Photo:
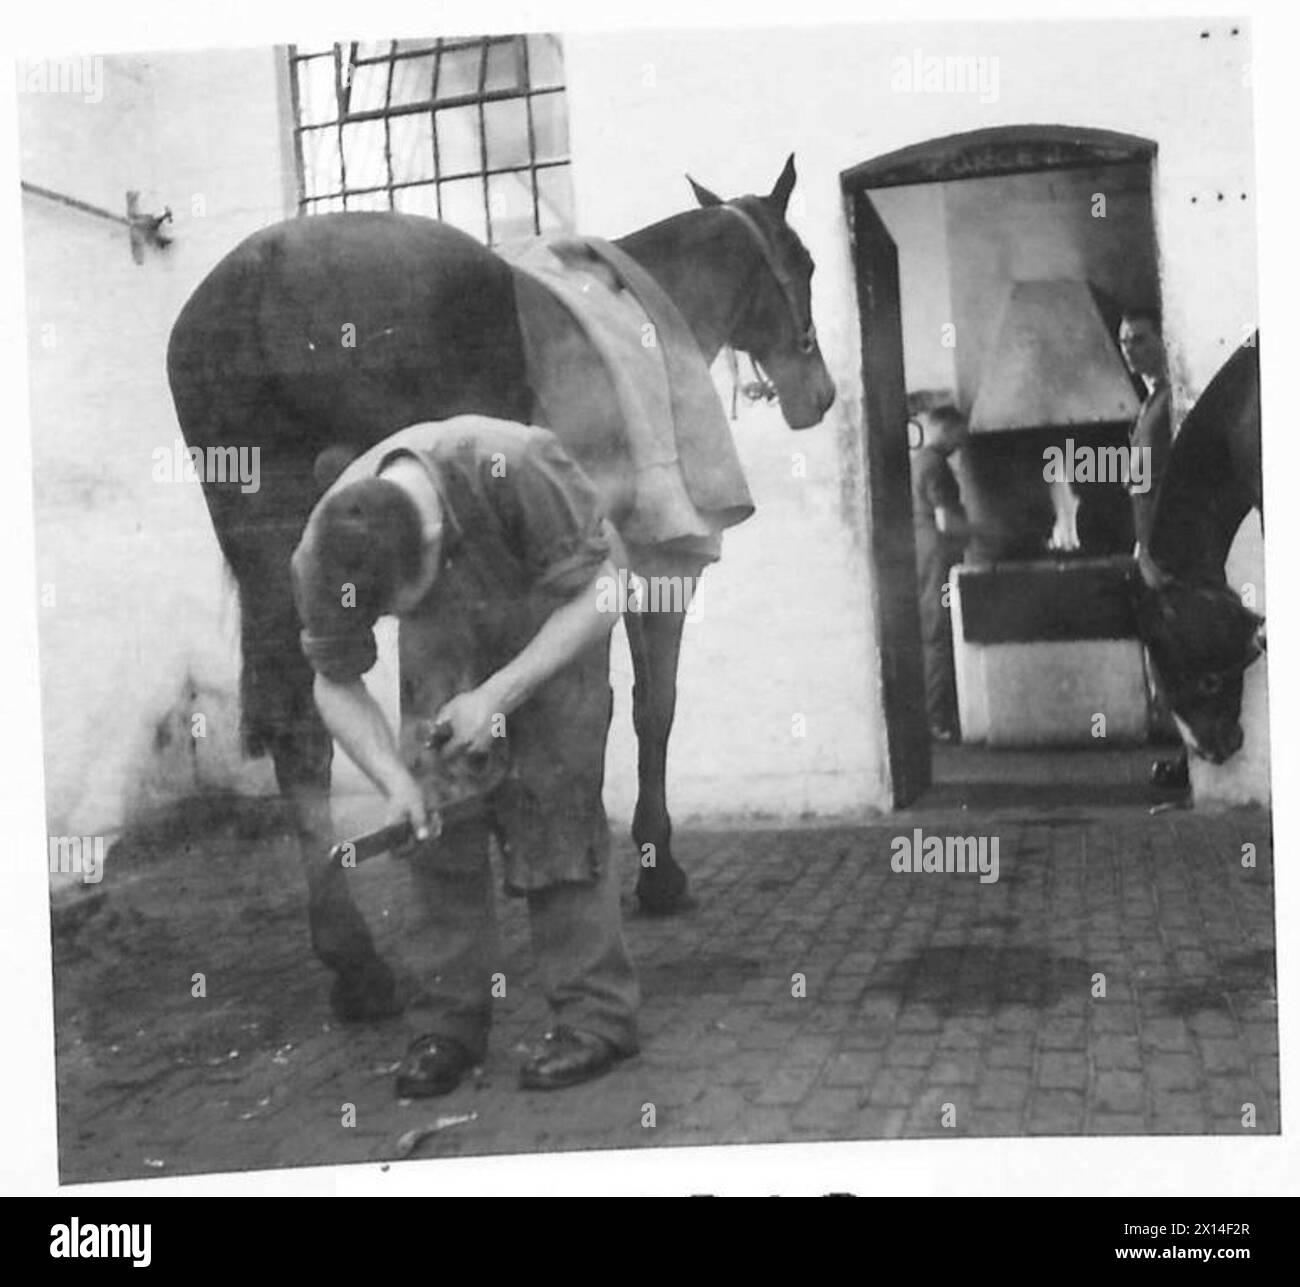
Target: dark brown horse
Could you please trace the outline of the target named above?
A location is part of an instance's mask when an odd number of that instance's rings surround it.
[[[390,1014],[396,1006],[394,982],[349,894],[343,870],[326,859],[333,836],[328,802],[332,745],[313,704],[311,672],[301,653],[288,562],[310,512],[338,464],[407,425],[472,413],[517,420],[535,418],[535,397],[527,379],[512,270],[503,259],[448,224],[400,213],[320,215],[283,222],[251,236],[221,261],[191,296],[172,330],[167,370],[180,424],[189,446],[258,447],[261,454],[261,489],[247,494],[236,485],[205,481],[205,496],[221,547],[239,585],[243,663],[241,693],[245,749],[272,755],[279,786],[291,805],[307,879],[313,944],[322,961],[336,973],[331,1001],[338,1016],[353,1019]],[[682,313],[707,363],[727,344],[750,354],[771,375],[788,425],[797,430],[820,422],[835,396],[811,326],[811,259],[784,217],[796,176],[791,156],[771,193],[724,202],[691,180],[700,208],[664,220],[614,242],[653,276]],[[639,791],[632,830],[639,852],[654,853],[654,866],[641,869],[636,892],[647,911],[673,911],[684,902],[687,878],[673,858],[664,786],[666,749],[674,715],[678,656],[686,604],[679,610],[625,616],[635,671],[634,722],[639,748]],[[612,446],[589,435],[566,439],[565,424],[550,426],[599,483],[608,476]],[[704,560],[662,548],[653,552],[655,574],[678,574],[693,586]],[[353,346],[339,343],[344,327],[352,327]]]
[[[1139,627],[1159,684],[1179,724],[1185,743],[1193,753],[1219,764],[1237,752],[1244,740],[1239,721],[1245,669],[1264,651],[1263,621],[1226,585],[1225,562],[1240,524],[1252,508],[1262,511],[1258,342],[1257,331],[1218,371],[1185,420],[1175,440],[1159,491],[1147,557],[1140,559]]]

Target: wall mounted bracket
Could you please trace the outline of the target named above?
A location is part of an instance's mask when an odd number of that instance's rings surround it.
[[[126,227],[129,232],[132,257],[137,264],[144,263],[144,246],[149,245],[161,250],[168,246],[174,238],[163,226],[172,222],[172,213],[167,206],[160,215],[142,213],[138,208],[139,192],[130,190],[126,194],[126,212],[125,216],[56,191],[23,181],[21,186],[24,191],[79,211]]]

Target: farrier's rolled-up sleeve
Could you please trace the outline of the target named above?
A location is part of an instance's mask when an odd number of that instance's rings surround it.
[[[336,683],[350,683],[368,672],[378,659],[373,629],[374,621],[360,607],[346,605],[346,586],[330,584],[313,546],[309,530],[291,559],[291,575],[295,604],[303,627],[300,637],[302,651],[316,673]]]
[[[592,582],[611,553],[610,531],[604,519],[597,491],[587,476],[551,433],[538,432],[521,451],[518,460],[507,460],[502,477],[493,481],[493,494],[520,557],[533,576],[533,592],[557,601],[570,599]]]

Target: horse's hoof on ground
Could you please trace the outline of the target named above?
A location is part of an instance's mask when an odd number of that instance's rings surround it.
[[[639,879],[636,888],[636,895],[641,915],[659,917],[677,915],[697,905],[689,893],[687,880],[684,873],[679,873],[678,878],[648,880],[644,878]]]
[[[643,917],[654,918],[663,918],[683,914],[697,907],[697,901],[687,893],[671,899],[645,898],[638,895],[638,914]]]
[[[393,1017],[401,1013],[404,1007],[393,973],[385,962],[378,960],[361,971],[338,975],[333,982],[330,996],[331,1008],[338,1021],[349,1023],[371,1022]]]

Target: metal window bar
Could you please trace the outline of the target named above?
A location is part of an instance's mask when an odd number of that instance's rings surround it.
[[[434,39],[431,44],[399,49],[397,40],[390,41],[387,52],[360,57],[358,41],[347,45],[345,70],[343,45],[305,54],[289,46],[292,103],[295,116],[294,145],[299,174],[299,213],[333,202],[349,208],[350,199],[386,194],[388,209],[397,209],[397,192],[432,186],[437,217],[444,217],[443,187],[450,183],[478,178],[482,204],[483,229],[490,243],[497,229],[491,206],[492,176],[527,173],[526,187],[531,203],[532,232],[540,234],[543,200],[538,175],[541,170],[563,168],[572,162],[566,157],[539,162],[537,129],[533,107],[535,97],[565,93],[563,84],[534,89],[528,39],[520,34],[490,37]],[[494,166],[489,163],[486,109],[490,103],[524,100],[528,158],[525,164]],[[394,169],[391,123],[396,117],[429,114],[433,178],[402,179]],[[442,112],[465,107],[475,108],[478,162],[476,169],[444,173],[437,116]],[[383,123],[383,183],[349,183],[344,127],[371,122]],[[302,124],[303,110],[299,71],[301,64],[333,56],[335,119]],[[330,191],[309,190],[309,170],[303,144],[304,136],[331,131],[337,152],[339,187]],[[398,62],[417,58],[431,61],[432,72],[428,99],[398,104],[392,102],[395,72]],[[445,54],[477,50],[478,61],[475,91],[439,96]],[[358,69],[387,65],[383,107],[351,110]],[[505,47],[514,49],[514,86],[487,89],[492,50]]]
[[[434,38],[432,43],[367,57],[358,57],[354,60],[357,66],[376,65],[387,62],[434,56],[442,52],[452,52],[489,45],[504,45],[518,42],[519,36],[515,34],[499,34],[491,36],[471,37],[450,37]],[[300,53],[296,46],[290,46],[290,61],[297,62],[330,56],[331,49],[315,49]],[[391,44],[395,47],[400,42],[392,40]],[[360,42],[352,42],[356,48]]]
[[[380,194],[390,190],[397,191],[421,187],[432,187],[444,184],[483,177],[483,172],[476,169],[447,174],[440,180],[425,178],[410,180],[395,180],[391,184],[387,183],[351,187],[346,190],[338,189],[310,194],[304,200],[311,202],[340,199],[346,195],[367,196]],[[540,161],[532,165],[525,164],[495,168],[487,171],[487,177],[510,175],[524,175],[530,172],[567,168],[571,163],[566,160]]]
[[[531,194],[534,235],[540,235],[540,199],[537,175],[537,153],[532,98],[531,94],[526,100],[525,106],[528,137],[528,151],[531,164],[529,168],[529,183]],[[522,78],[524,84],[531,86],[531,69],[529,59],[528,41],[524,39],[521,43],[522,49],[523,71]]]
[[[391,118],[385,115],[384,122],[385,169],[388,188],[388,202],[390,211],[395,209],[394,176],[392,161],[391,132]],[[397,61],[391,57],[396,51],[397,43],[394,39],[390,46],[390,57],[386,81],[385,102],[390,103],[392,98],[393,79]]]
[[[436,116],[430,111],[431,136],[434,158],[434,174],[436,179],[443,173],[440,153],[439,134]],[[439,84],[441,69],[441,44],[438,44],[438,52],[433,61],[431,88],[431,96],[435,102],[439,96]],[[440,220],[444,217],[441,182],[435,182],[434,191],[436,213]]]
[[[530,99],[565,93],[565,86],[553,86],[534,90],[515,89],[485,90],[482,94],[468,93],[440,99],[431,99],[351,112],[335,121],[318,123],[298,127],[303,130],[328,128],[334,125],[361,123],[430,111],[441,111],[458,107],[521,99]]]
[[[483,99],[486,88],[486,80],[488,61],[488,47],[486,42],[480,50],[479,68],[477,117],[479,150],[480,151],[481,193],[483,202],[485,235],[488,242],[492,242],[492,215],[489,196],[487,141],[487,133]]]

